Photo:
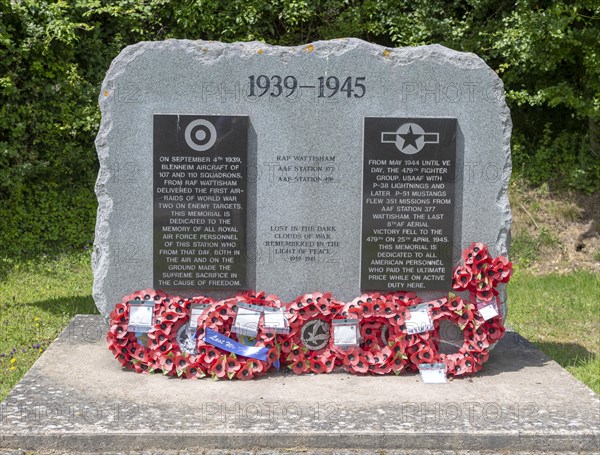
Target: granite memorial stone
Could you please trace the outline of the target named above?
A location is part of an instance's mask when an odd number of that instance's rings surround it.
[[[511,169],[510,152],[511,121],[500,78],[477,55],[456,52],[438,45],[409,48],[385,48],[355,39],[341,39],[294,47],[278,47],[256,42],[227,44],[216,42],[174,40],[141,43],[125,48],[111,64],[100,93],[102,121],[96,142],[100,165],[96,189],[99,204],[93,258],[95,304],[105,316],[123,295],[149,286],[182,295],[230,296],[241,290],[261,289],[288,301],[306,292],[328,291],[341,300],[350,300],[364,291],[412,290],[426,298],[449,292],[452,269],[460,260],[460,251],[472,242],[487,243],[493,255],[507,255],[511,217],[507,193]],[[302,335],[311,340],[322,327]]]

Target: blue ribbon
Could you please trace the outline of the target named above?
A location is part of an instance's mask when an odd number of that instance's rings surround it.
[[[267,362],[268,356],[269,348],[252,346],[247,346],[235,341],[232,339],[209,328],[206,328],[205,337],[205,342],[228,352],[245,357],[261,360]],[[276,369],[280,369],[279,359],[272,364]]]

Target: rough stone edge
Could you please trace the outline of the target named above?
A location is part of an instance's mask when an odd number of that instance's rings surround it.
[[[288,63],[295,55],[310,54],[320,58],[335,57],[351,51],[361,49],[395,66],[407,65],[419,60],[432,60],[437,64],[448,64],[464,69],[487,69],[494,84],[494,91],[502,112],[504,164],[501,177],[505,183],[501,187],[496,199],[500,211],[503,215],[495,247],[499,255],[508,255],[512,218],[508,197],[508,189],[512,167],[510,151],[510,141],[512,130],[512,122],[509,110],[505,100],[503,82],[493,70],[476,54],[456,51],[437,44],[424,46],[389,48],[354,38],[343,38],[290,47],[271,45],[256,41],[248,42],[223,43],[214,41],[187,40],[144,41],[125,47],[112,62],[102,84],[99,96],[99,103],[102,116],[100,128],[95,141],[100,167],[95,187],[98,203],[94,242],[92,256],[93,284],[93,297],[97,308],[107,318],[111,305],[102,291],[103,283],[112,260],[107,241],[110,236],[109,220],[113,206],[113,199],[106,189],[106,185],[115,170],[108,169],[105,163],[109,155],[108,138],[112,129],[112,119],[110,113],[108,97],[103,92],[113,90],[113,82],[126,72],[128,65],[141,55],[149,51],[163,49],[184,50],[206,64],[216,63],[222,58],[234,57],[249,58],[258,53],[280,57],[283,63]],[[501,297],[501,311],[504,321],[507,315],[506,293],[502,290]]]
[[[170,450],[215,449],[223,448],[234,449],[246,449],[252,447],[260,447],[264,449],[308,448],[313,449],[365,449],[380,450],[385,449],[442,450],[496,450],[511,451],[516,450],[597,452],[599,445],[598,433],[581,433],[570,435],[553,435],[516,432],[510,433],[480,433],[458,434],[430,433],[338,433],[334,434],[320,433],[287,433],[273,434],[260,432],[241,434],[221,434],[215,433],[197,434],[166,432],[168,433],[120,433],[112,432],[104,434],[64,433],[55,435],[26,433],[0,434],[0,446],[4,448],[74,450],[78,452],[97,451],[155,450],[160,449]]]

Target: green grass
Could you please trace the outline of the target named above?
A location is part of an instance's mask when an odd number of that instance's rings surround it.
[[[0,399],[1,401],[66,325],[75,313],[97,313],[91,295],[92,282],[89,252],[83,252],[54,259],[48,258],[36,261],[11,263],[9,271],[0,275],[0,354],[6,354],[0,360]],[[565,275],[536,276],[518,269],[508,287],[509,297],[509,312],[508,325],[518,331],[592,389],[600,394],[600,275],[580,271]],[[35,347],[39,342],[40,348]]]
[[[57,259],[44,258],[32,261],[9,264],[5,260],[0,277],[0,355],[5,354],[0,359],[0,400],[2,400],[67,324],[75,313],[97,313],[91,294],[92,282],[89,251],[61,257]]]
[[[551,274],[542,276],[537,276],[517,270],[508,287],[509,311],[507,325],[514,329],[531,341],[541,350],[600,395],[600,276],[591,272],[579,271],[564,275]]]
[[[535,236],[531,235],[528,231],[521,232],[513,237],[511,245],[511,257],[524,266],[528,266],[538,261],[542,254],[544,248],[558,245],[559,242],[556,236],[543,227]]]

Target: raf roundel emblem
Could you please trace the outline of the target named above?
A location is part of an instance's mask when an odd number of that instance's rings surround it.
[[[189,123],[185,131],[185,140],[187,145],[192,149],[196,151],[205,151],[211,148],[215,144],[217,137],[217,132],[215,126],[207,120],[203,119],[198,119]]]

